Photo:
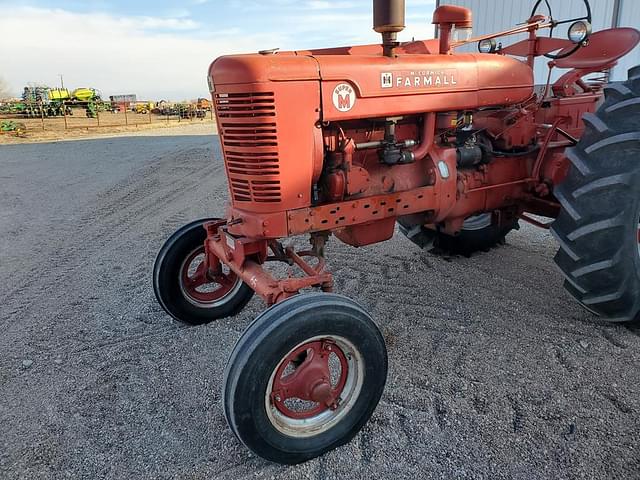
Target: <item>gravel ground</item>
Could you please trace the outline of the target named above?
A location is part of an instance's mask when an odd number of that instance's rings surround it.
[[[566,294],[552,260],[555,246],[548,234],[526,226],[509,237],[507,246],[469,258],[439,258],[418,250],[400,235],[383,244],[355,250],[332,241],[328,247],[329,262],[335,273],[337,291],[356,299],[369,310],[387,338],[391,367],[384,398],[366,428],[348,445],[306,464],[289,468],[269,463],[244,450],[224,423],[220,400],[222,375],[227,356],[245,326],[264,308],[256,297],[239,317],[189,329],[172,321],[155,302],[150,279],[153,258],[167,236],[190,219],[222,213],[226,190],[218,143],[214,136],[183,135],[171,130],[162,135],[0,147],[0,271],[4,279],[0,287],[0,479],[267,478],[289,479],[310,478],[522,478],[639,478],[640,329],[598,323]]]

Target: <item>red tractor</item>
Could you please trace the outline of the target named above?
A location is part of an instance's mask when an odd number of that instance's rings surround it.
[[[586,0],[584,15],[570,20],[554,19],[550,8],[539,14],[542,0],[537,1],[528,21],[508,31],[471,39],[472,11],[457,6],[441,6],[433,13],[439,39],[398,43],[397,35],[404,27],[404,0],[374,0],[374,30],[382,34],[382,44],[304,51],[272,51],[220,57],[211,64],[208,77],[222,146],[230,196],[225,218],[200,219],[181,228],[168,239],[155,261],[153,283],[158,302],[174,319],[194,325],[237,314],[256,292],[269,306],[245,331],[228,359],[223,388],[224,410],[229,426],[241,442],[261,457],[284,464],[308,460],[349,441],[369,419],[383,392],[388,369],[384,339],[366,311],[355,302],[332,292],[333,281],[324,259],[326,241],[332,235],[354,247],[385,241],[393,236],[396,225],[416,245],[467,255],[500,242],[521,220],[551,230],[560,245],[556,260],[566,279],[566,288],[585,308],[610,321],[630,321],[640,316],[640,257],[638,245],[640,208],[640,66],[630,70],[628,82],[607,84],[606,73],[640,42],[640,32],[628,27],[591,33],[591,7]],[[537,56],[549,58],[549,70],[566,69],[558,80],[536,90],[532,71]],[[309,234],[310,246],[302,251],[283,243],[284,238]],[[271,262],[285,262],[294,273],[278,277],[265,268]],[[495,39],[525,33],[525,39],[504,47]],[[552,32],[567,26],[568,39],[554,38]],[[479,52],[466,54],[460,46],[477,44]],[[539,216],[556,220],[544,224]],[[301,293],[315,287],[322,292]]]

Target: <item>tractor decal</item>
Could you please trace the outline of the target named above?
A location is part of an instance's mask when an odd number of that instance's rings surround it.
[[[333,103],[336,109],[342,112],[347,112],[352,109],[356,102],[356,97],[354,89],[348,84],[344,83],[339,83],[335,88],[333,92]]]
[[[393,74],[390,72],[382,72],[381,75],[381,88],[389,88],[393,87]]]
[[[449,69],[442,71],[409,71],[387,72],[381,73],[381,88],[419,88],[442,87],[455,86],[459,83],[457,82],[458,72],[454,69]]]

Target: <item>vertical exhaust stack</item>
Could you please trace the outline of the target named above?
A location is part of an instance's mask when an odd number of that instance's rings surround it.
[[[393,56],[394,50],[398,45],[397,33],[405,29],[405,0],[373,0],[373,29],[382,35],[383,53],[386,56]]]

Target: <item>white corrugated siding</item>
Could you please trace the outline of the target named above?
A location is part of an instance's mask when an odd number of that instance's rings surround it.
[[[640,0],[623,0],[620,10],[620,14],[618,22],[619,26],[627,26],[629,27],[640,28]],[[638,46],[628,55],[620,60],[619,64],[613,69],[613,76],[615,80],[623,80],[627,78],[627,70],[640,64],[640,46]]]
[[[535,1],[531,0],[441,0],[440,4],[447,4],[463,6],[472,9],[474,22],[474,36],[506,30],[527,20]],[[610,28],[614,25],[614,0],[591,0],[593,24],[594,31]],[[549,0],[553,10],[554,18],[560,20],[576,18],[584,15],[586,11],[583,0]],[[620,11],[620,26],[632,26],[636,28],[640,25],[640,0],[622,0]],[[620,62],[620,66],[613,70],[613,79],[618,80],[626,79],[626,72],[629,67],[640,64],[640,47],[634,53]],[[547,60],[544,57],[537,59],[535,71],[537,84],[545,83],[548,75]],[[509,45],[527,36],[509,36],[504,39],[504,44]],[[563,29],[559,29],[554,32],[554,36],[560,38],[566,38],[566,29],[569,25],[565,25]],[[538,11],[542,13],[547,13],[545,5],[543,1]],[[553,76],[554,79],[559,77],[562,71],[556,71]],[[476,45],[468,48],[476,50]],[[548,30],[542,33],[548,35]]]

